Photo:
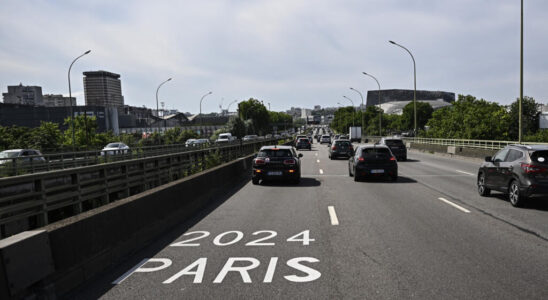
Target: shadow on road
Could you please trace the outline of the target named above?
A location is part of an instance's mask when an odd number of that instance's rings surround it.
[[[416,162],[420,162],[420,160],[414,159],[408,159],[405,161],[398,160],[398,163],[403,163]]]
[[[289,182],[283,181],[262,181],[259,185],[265,186],[269,186],[290,187],[313,187],[320,186],[321,182],[317,179],[313,178],[302,177],[299,184],[293,184]]]
[[[533,197],[529,198],[525,204],[521,207],[515,209],[526,209],[544,211],[548,211],[548,200],[544,197],[540,197],[536,196],[538,197]],[[496,193],[491,194],[490,198],[492,198],[500,200],[505,202],[509,205],[511,205],[508,198],[508,195],[503,193],[499,193],[495,192]]]
[[[389,179],[385,177],[373,177],[363,178],[359,181],[364,182],[370,182],[391,184],[406,183],[417,183],[417,181],[411,178],[402,176],[398,176],[398,180],[396,181],[392,181]]]
[[[214,211],[227,200],[235,194],[242,188],[249,183],[249,179],[243,178],[237,185],[229,189],[224,193],[219,193],[210,197],[217,200],[213,201],[189,220],[181,222],[180,224],[168,230],[158,238],[137,249],[132,253],[126,256],[125,260],[115,262],[104,271],[93,277],[83,285],[75,289],[66,295],[62,295],[61,299],[98,299],[116,286],[111,283],[145,258],[151,258],[174,242],[179,237]]]

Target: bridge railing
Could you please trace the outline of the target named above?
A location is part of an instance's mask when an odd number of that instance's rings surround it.
[[[204,144],[193,146],[187,146],[184,144],[173,144],[171,145],[166,145],[139,147],[135,147],[128,150],[113,150],[105,151],[99,150],[89,151],[67,152],[9,158],[0,158],[0,178],[5,177],[22,175],[78,167],[121,161],[167,154],[193,151],[205,149],[213,149],[220,145],[214,144]],[[253,141],[248,142],[237,141],[223,144],[221,145],[238,145],[242,144],[253,143]]]
[[[404,141],[413,143],[438,145],[451,146],[462,147],[497,150],[501,149],[508,145],[515,144],[519,143],[516,141],[484,140],[460,139],[449,139],[431,138],[409,137],[401,137]],[[366,138],[371,141],[375,141],[380,140],[381,136],[367,136]],[[548,145],[548,143],[526,142],[525,144],[529,144]]]
[[[139,157],[133,153],[130,159],[73,168],[10,177],[0,178],[0,239],[23,231],[41,227],[51,223],[144,191],[196,173],[218,164],[230,161],[257,152],[261,146],[275,144],[288,141],[277,139],[271,139],[245,143],[234,143],[201,149],[162,154],[159,149],[154,156],[143,155]]]

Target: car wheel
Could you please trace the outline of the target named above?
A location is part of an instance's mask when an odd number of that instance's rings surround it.
[[[252,184],[256,185],[259,184],[259,178],[252,178]]]
[[[358,174],[356,173],[354,173],[354,180],[355,182],[359,182],[360,180],[360,178]]]
[[[519,207],[523,206],[524,202],[526,201],[526,197],[524,197],[520,191],[518,181],[514,180],[510,183],[509,187],[509,191],[508,195],[511,205],[515,207]]]
[[[491,190],[485,186],[485,177],[484,173],[480,173],[479,177],[478,178],[477,186],[479,195],[485,197],[490,195]]]
[[[390,177],[390,178],[392,182],[396,182],[398,179],[398,175],[396,174]]]
[[[348,172],[350,177],[353,177],[353,175],[351,171],[351,167],[349,165]]]

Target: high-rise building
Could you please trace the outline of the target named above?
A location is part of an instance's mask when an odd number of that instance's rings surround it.
[[[120,76],[121,75],[105,71],[89,71],[84,73],[84,80],[83,78],[84,85],[85,101],[86,105],[95,106],[116,107],[120,108],[124,106],[124,99],[122,95]]]
[[[72,106],[76,106],[76,98],[74,97],[68,98],[70,97],[64,97],[63,95],[59,94],[58,95],[54,94],[44,94],[43,97],[44,105],[50,107],[59,107]]]
[[[3,102],[9,104],[17,104],[37,106],[42,106],[45,104],[43,103],[42,88],[39,86],[23,86],[21,82],[20,85],[14,86],[8,86],[8,92],[3,94]]]

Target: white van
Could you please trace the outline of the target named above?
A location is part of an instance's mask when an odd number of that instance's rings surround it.
[[[214,142],[219,143],[226,143],[234,141],[236,138],[237,137],[233,137],[231,133],[221,133],[220,135],[219,133],[218,139]]]

